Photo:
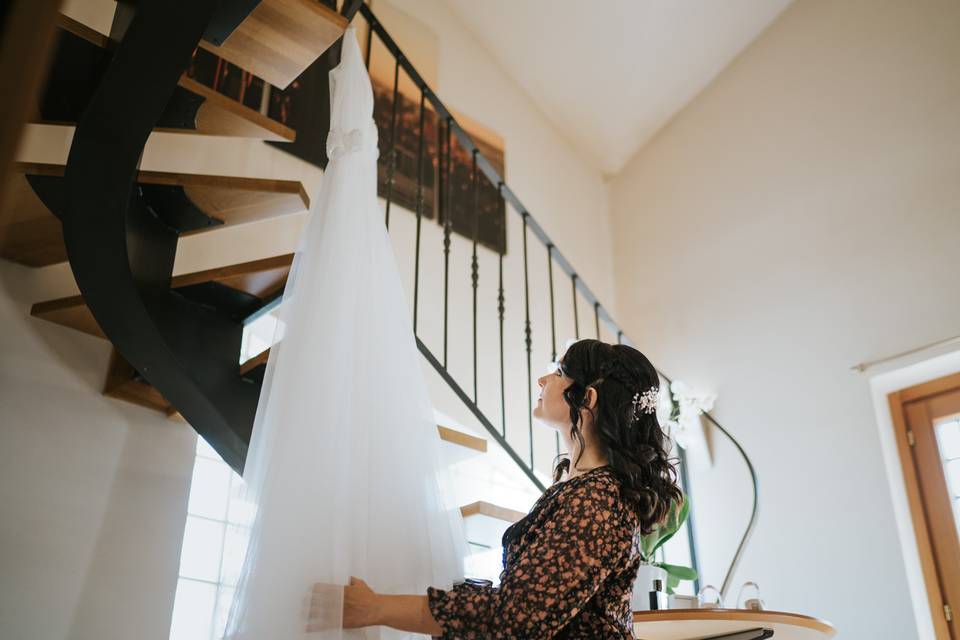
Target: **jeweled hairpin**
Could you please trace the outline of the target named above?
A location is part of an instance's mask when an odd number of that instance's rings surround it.
[[[659,394],[659,387],[654,386],[642,393],[638,392],[634,394],[633,399],[634,410],[633,415],[635,421],[638,417],[639,413],[650,414],[655,413],[657,407]]]

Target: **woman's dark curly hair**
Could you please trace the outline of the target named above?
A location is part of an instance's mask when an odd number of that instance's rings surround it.
[[[634,395],[659,386],[659,375],[651,363],[641,352],[627,345],[605,343],[598,340],[582,339],[569,346],[559,365],[561,373],[574,381],[562,394],[569,406],[571,422],[570,437],[577,440],[580,450],[577,460],[583,455],[584,441],[580,428],[580,409],[584,407],[589,386],[596,390],[597,400],[592,413],[596,442],[621,484],[621,494],[625,502],[633,508],[640,520],[642,533],[649,533],[654,525],[661,523],[667,516],[672,503],[683,499],[677,480],[675,460],[668,457],[669,442],[660,426],[655,412],[634,411]],[[570,469],[570,458],[562,457],[554,467],[554,482]]]

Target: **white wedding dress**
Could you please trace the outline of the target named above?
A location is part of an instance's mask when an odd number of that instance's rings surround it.
[[[263,640],[425,637],[382,627],[342,631],[342,587],[355,574],[380,593],[426,594],[427,586],[449,587],[463,577],[464,537],[461,515],[451,499],[441,457],[441,445],[411,326],[411,318],[376,192],[377,130],[372,118],[373,94],[352,26],[343,37],[341,65],[331,71],[331,130],[328,142],[329,163],[296,254],[280,310],[282,335],[270,354],[244,473],[247,500],[254,514],[247,553],[224,637]],[[313,596],[313,612],[327,630],[306,632],[313,583],[333,585]]]

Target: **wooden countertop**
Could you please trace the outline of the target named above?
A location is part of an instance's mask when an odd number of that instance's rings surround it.
[[[836,630],[830,623],[810,616],[785,612],[729,609],[676,609],[675,610],[634,612],[634,632],[638,640],[692,640],[757,628],[768,628],[774,630],[774,640],[826,640],[835,636]]]

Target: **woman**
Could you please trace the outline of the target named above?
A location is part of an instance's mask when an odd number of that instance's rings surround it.
[[[655,415],[658,375],[646,356],[629,346],[608,344],[595,340],[582,340],[571,344],[553,372],[538,379],[541,395],[533,415],[544,424],[557,429],[575,460],[561,459],[554,472],[554,481],[525,518],[510,527],[503,536],[504,568],[497,588],[466,582],[446,591],[430,587],[426,596],[376,594],[361,580],[354,578],[344,590],[344,628],[380,625],[452,639],[507,638],[632,638],[631,595],[639,564],[637,538],[665,518],[672,502],[682,500],[673,465],[667,455],[666,440]]]

